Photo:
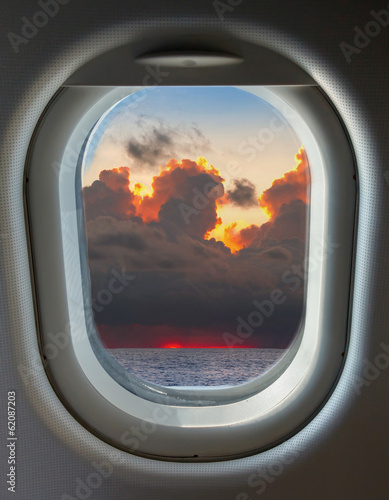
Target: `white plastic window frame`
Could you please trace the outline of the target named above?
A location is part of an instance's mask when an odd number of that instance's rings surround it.
[[[90,289],[91,289],[87,251],[86,230],[84,222],[82,191],[82,173],[87,152],[90,143],[95,141],[94,132],[99,136],[99,125],[119,102],[115,100],[124,93],[135,94],[134,102],[137,107],[142,101],[144,89],[130,89],[120,88],[108,93],[102,98],[97,106],[98,111],[106,104],[109,108],[100,118],[92,130],[79,157],[75,180],[74,169],[75,155],[72,156],[70,169],[63,169],[60,183],[64,186],[64,196],[67,196],[67,191],[75,181],[76,187],[76,201],[79,213],[78,222],[78,236],[81,249],[80,255],[83,290],[79,290],[75,303],[84,304],[86,320],[86,329],[94,354],[107,373],[123,387],[147,400],[181,406],[203,406],[211,404],[225,404],[242,400],[265,389],[269,385],[278,378],[291,362],[299,347],[304,329],[303,320],[294,333],[292,342],[280,360],[264,374],[249,381],[235,386],[223,387],[183,387],[177,388],[165,387],[149,382],[133,374],[128,373],[109,353],[100,339],[93,317]],[[283,121],[282,128],[289,125],[286,116],[302,129],[301,121],[295,111],[284,101],[280,101],[274,93],[258,86],[234,87],[252,93],[272,105],[279,113],[282,107],[282,112],[279,117]],[[82,351],[89,358],[89,344],[76,343],[75,348],[80,360]],[[67,226],[67,232],[71,232],[73,241],[77,238],[74,226]],[[75,151],[76,144],[70,144],[71,151]],[[77,312],[81,318],[82,309]],[[89,112],[94,116],[94,112],[92,108]],[[86,117],[87,127],[90,121]],[[78,268],[79,262],[73,264]],[[308,244],[304,253],[307,254]],[[309,222],[307,213],[307,226]],[[113,101],[114,105],[110,106]]]
[[[322,93],[314,86],[250,88],[285,115],[302,141],[309,159],[311,170],[311,194],[307,289],[305,315],[300,341],[292,359],[271,383],[261,390],[259,379],[253,382],[251,393],[242,394],[239,401],[200,406],[179,405],[161,390],[161,403],[130,392],[108,375],[96,357],[88,338],[83,296],[76,203],[76,165],[89,131],[106,110],[124,96],[142,88],[73,86],[62,89],[50,105],[36,132],[29,154],[26,189],[41,345],[47,372],[58,395],[72,414],[92,432],[116,447],[145,456],[170,460],[221,460],[245,456],[270,447],[291,435],[315,414],[329,395],[339,375],[346,348],[356,196],[354,161],[348,138],[336,114]],[[135,439],[134,429],[142,429],[147,436],[145,440]]]

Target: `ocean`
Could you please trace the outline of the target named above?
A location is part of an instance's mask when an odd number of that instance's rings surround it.
[[[240,348],[236,349],[208,348],[199,349],[193,348],[160,349],[146,348],[120,348],[109,350],[113,357],[124,367],[127,372],[132,373],[147,381],[164,386],[212,386],[237,385],[248,381],[264,373],[277,363],[286,351],[282,349]]]

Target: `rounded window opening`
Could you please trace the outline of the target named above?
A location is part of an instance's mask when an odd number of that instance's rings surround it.
[[[271,82],[262,74],[252,75],[251,69],[260,65],[247,64],[246,86],[236,87],[232,71],[226,82],[225,71],[200,69],[187,87],[180,68],[163,87],[141,88],[142,76],[105,81],[90,80],[84,70],[60,89],[40,121],[32,139],[27,162],[25,188],[41,348],[49,378],[68,411],[93,434],[120,449],[146,457],[167,460],[192,461],[223,460],[251,455],[290,437],[316,413],[336,385],[346,348],[356,203],[356,174],[352,152],[342,124],[320,88],[303,76],[285,71]],[[150,425],[156,430],[147,440],[134,442],[131,430]],[[95,61],[98,70],[106,66]]]
[[[169,386],[174,392],[164,392],[194,405],[227,400],[226,392],[237,386],[248,387],[234,397],[241,400],[255,386],[255,392],[264,389],[289,366],[301,341],[306,299],[306,275],[308,268],[308,233],[311,174],[307,156],[302,141],[289,121],[296,112],[286,104],[276,107],[270,103],[271,89],[256,87],[198,87],[154,87],[134,92],[119,101],[103,114],[90,133],[79,160],[77,183],[78,206],[83,214],[79,219],[79,234],[82,242],[83,288],[89,339],[95,354],[104,368],[120,384],[136,394],[139,384],[157,393]]]

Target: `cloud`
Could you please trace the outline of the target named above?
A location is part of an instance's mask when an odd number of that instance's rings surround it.
[[[298,199],[286,204],[282,204],[279,209],[277,214],[274,218],[260,226],[255,225],[251,225],[240,230],[237,223],[232,223],[224,228],[224,235],[223,240],[226,245],[234,251],[239,251],[247,247],[258,248],[262,247],[266,240],[277,241],[288,239],[296,238],[305,243],[306,238],[308,218],[307,204]]]
[[[208,200],[212,201],[223,196],[224,192],[223,184],[224,180],[218,171],[212,165],[208,165],[205,159],[200,157],[195,161],[185,159],[178,161],[174,158],[169,160],[157,176],[153,176],[152,187],[153,193],[143,197],[139,204],[137,213],[144,221],[148,222],[159,219],[159,213],[163,205],[174,199],[177,200],[169,204],[175,204],[176,212],[176,216],[181,218],[181,223],[185,220],[181,211],[185,209],[184,204],[190,207],[195,211],[199,210],[196,206],[204,197]],[[172,213],[169,207],[165,207],[163,215],[172,221]],[[206,217],[207,214],[201,214],[199,218]],[[211,207],[208,207],[208,213]]]
[[[283,177],[274,180],[270,188],[264,191],[258,199],[259,205],[267,212],[271,219],[277,216],[283,204],[288,204],[293,201],[300,200],[305,203],[308,203],[308,193],[307,186],[309,182],[309,165],[305,151],[302,147],[296,157],[297,164],[295,169],[285,173]]]
[[[238,228],[238,223],[234,222],[224,227],[223,241],[233,252],[238,251],[251,245],[252,242],[255,238],[260,228],[256,225],[251,225],[245,228],[241,229]]]
[[[234,183],[234,188],[228,191],[227,194],[228,201],[230,201],[233,205],[241,207],[250,207],[254,206],[258,204],[255,185],[247,179],[237,179],[233,181]]]
[[[281,178],[274,180],[270,188],[264,191],[258,199],[259,206],[266,211],[270,218],[269,221],[259,226],[253,225],[239,230],[236,223],[227,226],[224,231],[226,243],[234,250],[239,250],[250,246],[259,248],[266,239],[278,241],[287,238],[297,238],[302,241],[306,241],[308,206],[309,165],[305,151],[302,147],[296,157],[296,168],[284,174]]]
[[[199,238],[203,238],[216,227],[216,224],[221,222],[217,215],[216,198],[205,194],[212,190],[221,196],[225,193],[221,182],[216,182],[214,177],[207,173],[198,173],[200,174],[188,177],[180,184],[180,189],[162,205],[158,213],[158,218],[164,226],[167,232],[176,231],[181,231],[191,236]]]
[[[175,128],[167,125],[162,119],[143,115],[136,122],[137,133],[131,134],[131,138],[124,141],[124,146],[127,154],[134,162],[135,168],[144,167],[149,168],[156,167],[162,163],[173,157],[179,157],[189,152],[193,153],[197,151],[201,151],[206,152],[210,150],[209,141],[194,122],[189,126],[181,124]]]
[[[144,335],[144,345],[155,345],[161,338],[155,333],[160,328],[176,339],[178,333],[199,339],[201,330],[208,333],[217,344],[223,341],[223,332],[236,333],[238,317],[246,318],[254,309],[253,301],[268,301],[273,290],[280,289],[286,296],[285,304],[277,306],[277,313],[266,319],[263,327],[256,330],[250,340],[252,345],[287,347],[300,322],[304,304],[304,285],[293,291],[282,279],[283,274],[303,262],[305,255],[307,204],[307,163],[302,151],[296,169],[275,180],[259,199],[262,207],[267,209],[272,215],[269,221],[261,226],[252,225],[239,230],[235,222],[226,228],[223,242],[209,238],[209,232],[222,222],[217,213],[219,201],[244,204],[255,197],[255,190],[249,181],[242,179],[235,182],[235,187],[225,196],[223,178],[218,170],[201,157],[195,161],[187,159],[170,159],[153,179],[152,194],[142,196],[130,187],[130,170],[126,167],[102,171],[98,180],[83,190],[85,209],[92,297],[98,297],[99,291],[108,288],[113,268],[136,276],[135,280],[120,293],[105,307],[94,311],[96,324],[103,325],[107,335]]]
[[[154,166],[162,154],[168,154],[167,147],[171,147],[173,143],[172,139],[169,135],[154,128],[155,129],[150,130],[149,135],[144,142],[137,141],[134,139],[130,139],[127,144],[127,151],[130,156],[138,162]]]
[[[303,288],[292,293],[280,277],[294,265],[300,265],[304,256],[304,244],[299,245],[295,240],[269,241],[260,248],[248,248],[235,255],[220,242],[201,240],[179,233],[174,241],[169,237],[161,223],[155,222],[148,224],[132,220],[117,220],[111,217],[99,217],[88,224],[88,241],[91,248],[99,250],[98,258],[90,255],[90,269],[92,280],[92,297],[98,297],[99,290],[107,288],[112,275],[111,269],[124,269],[126,273],[136,276],[135,280],[119,294],[115,298],[109,306],[100,311],[95,311],[96,324],[111,325],[112,329],[127,324],[127,332],[131,337],[132,327],[139,332],[139,325],[145,325],[144,336],[150,327],[164,326],[176,330],[180,328],[183,336],[190,336],[191,329],[213,331],[213,341],[222,342],[224,332],[235,333],[237,326],[237,316],[247,317],[254,308],[253,301],[269,300],[271,292],[279,287],[289,299],[278,309],[277,314],[266,320],[264,328],[257,330],[250,341],[254,345],[264,344],[275,346],[287,345],[299,320],[302,309]]]
[[[279,209],[278,213],[274,218],[274,219],[262,225],[258,230],[255,236],[250,242],[253,247],[259,247],[265,239],[269,239],[278,241],[282,239],[291,238],[297,238],[305,243],[307,228],[307,204],[299,199],[291,201],[289,204],[282,204]]]
[[[129,187],[130,169],[126,167],[121,167],[110,170],[104,170],[100,173],[99,180],[93,182],[92,185],[83,188],[83,199],[84,203],[86,220],[90,220],[102,215],[107,215],[115,217],[119,219],[127,219],[135,216],[136,208],[134,204],[136,197]]]

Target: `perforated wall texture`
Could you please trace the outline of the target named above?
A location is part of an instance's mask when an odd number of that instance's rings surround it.
[[[18,1],[3,0],[1,7],[0,59],[1,63],[0,116],[0,322],[2,345],[0,414],[2,439],[1,462],[1,498],[16,498],[25,500],[84,499],[243,500],[272,499],[325,500],[330,499],[383,500],[388,497],[387,477],[389,458],[388,354],[389,350],[389,188],[388,93],[389,5],[381,0],[312,2],[307,0],[275,2],[247,0],[149,1],[60,0]],[[288,440],[262,453],[238,460],[204,463],[182,463],[147,459],[118,450],[92,435],[70,415],[56,395],[43,369],[37,340],[23,194],[25,161],[32,134],[42,112],[59,87],[87,61],[115,47],[142,39],[154,41],[164,36],[188,34],[200,37],[205,33],[243,40],[273,49],[301,66],[321,87],[332,101],[347,128],[356,157],[359,200],[349,338],[344,367],[337,385],[327,402],[311,421]],[[16,392],[16,493],[9,492],[11,445],[7,425],[7,393]]]

